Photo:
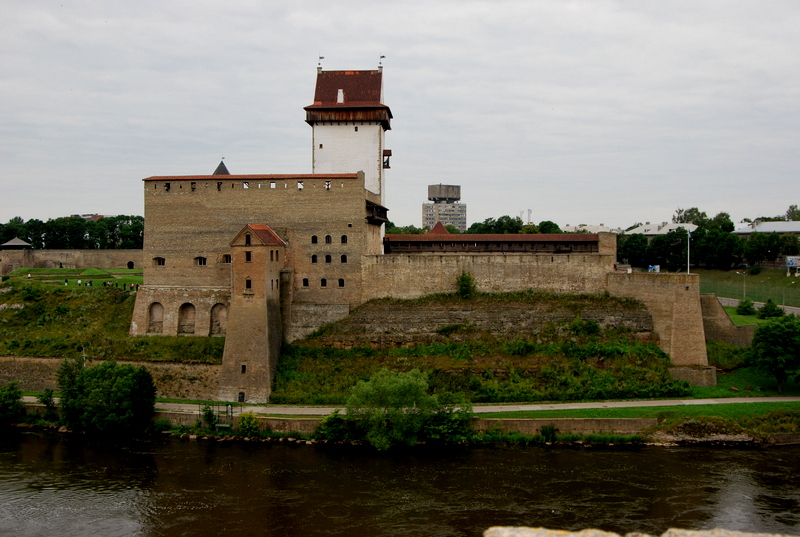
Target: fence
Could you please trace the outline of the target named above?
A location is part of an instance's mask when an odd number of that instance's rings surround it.
[[[716,281],[713,280],[705,281],[701,277],[700,286],[700,293],[713,293],[719,297],[739,299],[746,297],[755,302],[766,302],[769,298],[775,303],[779,305],[786,305],[800,307],[800,288],[790,287],[777,287],[761,283],[734,282]]]

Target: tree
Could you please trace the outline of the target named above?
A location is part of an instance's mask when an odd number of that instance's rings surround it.
[[[797,235],[788,233],[781,236],[781,242],[782,240],[781,249],[781,254],[790,256],[794,256],[800,254],[800,242]]]
[[[554,234],[563,233],[559,226],[555,223],[551,221],[543,221],[539,223],[539,227],[540,233],[545,234]]]
[[[762,319],[778,317],[784,316],[785,313],[783,309],[777,305],[769,298],[766,303],[758,310],[757,314],[758,318]]]
[[[750,264],[755,265],[763,261],[767,255],[767,238],[766,234],[758,232],[754,232],[749,235],[743,247],[743,254],[746,261]]]
[[[520,233],[523,234],[536,234],[540,233],[539,227],[537,225],[533,224],[526,224],[521,228]]]
[[[783,383],[793,376],[800,374],[800,319],[792,315],[772,319],[756,328],[751,348],[753,364],[759,369],[775,377],[778,384],[778,391],[782,392]]]
[[[144,367],[134,367],[130,365],[118,365],[112,360],[90,367],[84,367],[82,360],[65,360],[57,372],[58,385],[61,392],[62,422],[72,430],[113,435],[129,435],[143,432],[149,424],[154,411],[156,389],[150,374]]]
[[[673,271],[685,266],[687,256],[686,253],[688,234],[684,228],[679,228],[664,235],[657,235],[650,243],[647,256],[650,264],[657,264],[663,266],[668,270]]]
[[[626,262],[633,266],[639,267],[646,266],[646,260],[648,245],[647,238],[642,234],[637,233],[630,235],[623,235],[618,237],[619,244],[618,251],[618,260]]]
[[[498,218],[488,218],[481,223],[477,222],[473,223],[468,229],[466,233],[471,234],[517,234],[522,230],[523,226],[522,218],[505,215]]]
[[[675,212],[675,214],[672,218],[673,223],[689,223],[701,226],[705,224],[708,220],[707,214],[705,212],[701,212],[696,206],[688,209],[684,209],[678,208]]]
[[[736,308],[736,313],[739,315],[748,316],[755,315],[757,312],[752,301],[748,298],[744,298],[739,304]]]
[[[476,291],[476,284],[474,278],[471,273],[462,270],[461,274],[457,278],[456,285],[457,289],[456,291],[459,297],[463,299],[469,299],[473,297]]]
[[[786,221],[800,221],[800,209],[798,209],[798,205],[794,204],[790,205],[786,212]]]
[[[14,381],[8,383],[0,388],[0,423],[12,423],[18,421],[24,414],[24,407],[22,403],[22,392],[18,385],[18,382]]]
[[[451,234],[460,234],[460,230],[455,226],[451,224],[448,224],[444,226],[448,231]]]
[[[400,227],[391,222],[386,222],[385,234],[421,234],[425,233],[425,229],[416,227],[412,225]]]

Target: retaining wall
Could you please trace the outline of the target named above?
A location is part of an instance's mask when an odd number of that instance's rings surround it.
[[[735,326],[714,294],[703,294],[700,296],[702,311],[704,332],[707,341],[718,341],[741,347],[748,347],[751,345],[755,329],[755,325],[743,326]]]

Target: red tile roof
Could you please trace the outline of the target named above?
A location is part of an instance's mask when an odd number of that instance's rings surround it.
[[[359,175],[355,173],[339,173],[335,174],[262,174],[240,175],[228,175],[222,176],[216,175],[196,175],[174,176],[153,176],[142,179],[144,181],[182,181],[223,180],[227,181],[234,180],[254,181],[259,180],[298,180],[329,179],[355,179]]]
[[[321,106],[326,107],[385,107],[381,102],[382,84],[382,71],[320,71],[318,73],[314,100],[314,104],[308,108]],[[344,103],[338,103],[339,89],[343,90],[344,98]]]
[[[600,239],[597,234],[450,234],[445,238],[440,235],[426,234],[417,234],[399,235],[387,234],[384,241],[395,242],[506,242],[596,242]]]
[[[266,225],[249,224],[245,227],[248,228],[266,245],[285,245],[285,243],[270,227]]]
[[[428,234],[433,235],[449,235],[450,233],[447,229],[441,222],[437,222],[435,226],[430,230]]]

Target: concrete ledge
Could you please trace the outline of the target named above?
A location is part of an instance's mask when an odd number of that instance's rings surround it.
[[[656,418],[570,418],[550,419],[542,418],[520,419],[482,418],[474,418],[475,431],[499,430],[505,432],[519,432],[523,434],[533,435],[540,433],[542,426],[553,426],[560,434],[584,434],[601,433],[627,435],[636,434],[648,428],[655,426],[658,422]]]
[[[716,370],[714,366],[685,366],[669,368],[669,370],[673,378],[677,380],[685,380],[692,386],[713,387],[717,385]]]
[[[622,537],[618,534],[595,529],[587,529],[573,532],[561,530],[555,530],[543,528],[517,527],[491,527],[484,532],[484,537]],[[777,537],[784,534],[753,533],[718,529],[700,531],[676,529],[668,529],[661,537]],[[636,532],[626,534],[626,537],[652,537],[648,535]]]

